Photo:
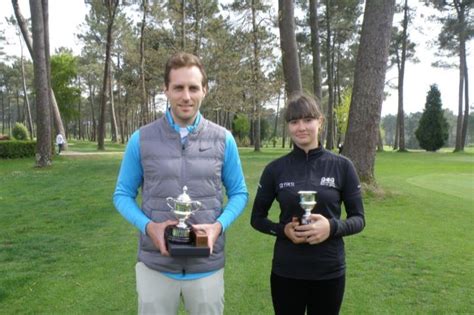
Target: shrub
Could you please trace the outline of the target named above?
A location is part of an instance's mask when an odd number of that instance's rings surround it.
[[[238,148],[239,147],[246,147],[250,146],[250,141],[249,137],[246,136],[242,138],[237,138],[236,140]]]
[[[28,140],[29,136],[29,133],[26,127],[26,126],[21,123],[17,122],[14,126],[12,130],[12,135],[14,139],[19,140]]]
[[[444,117],[442,109],[441,96],[436,84],[432,84],[430,88],[426,100],[425,108],[420,120],[419,125],[415,133],[417,139],[418,139],[420,147],[428,151],[436,151],[444,145],[448,139],[448,124],[446,118]]]
[[[6,141],[0,141],[0,159],[7,159],[20,158],[31,157],[35,156],[35,152],[36,142],[32,141],[21,141],[10,140]]]
[[[247,136],[250,130],[250,123],[246,115],[242,114],[238,114],[234,116],[234,119],[232,123],[232,129],[239,139],[240,140],[241,140],[246,136]]]

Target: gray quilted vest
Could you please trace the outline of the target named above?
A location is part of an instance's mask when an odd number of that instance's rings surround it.
[[[188,134],[186,143],[182,145],[179,133],[171,127],[164,116],[140,129],[140,143],[141,161],[143,169],[142,200],[142,209],[146,216],[156,222],[162,222],[168,219],[176,220],[166,202],[167,197],[177,198],[182,192],[183,185],[189,187],[187,192],[191,199],[202,202],[202,207],[187,220],[190,224],[203,223],[214,223],[222,211],[223,195],[221,176],[225,147],[225,129],[207,120],[202,117],[195,131]],[[163,272],[182,273],[195,273],[206,272],[219,269],[224,266],[224,233],[219,237],[213,249],[213,253],[208,257],[170,257],[162,256],[149,237],[140,233],[138,259],[150,268]]]

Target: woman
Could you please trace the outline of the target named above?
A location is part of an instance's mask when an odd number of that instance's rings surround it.
[[[275,314],[321,314],[338,314],[343,298],[345,283],[345,258],[343,237],[360,232],[365,226],[364,213],[359,180],[353,165],[349,159],[326,150],[319,145],[318,137],[324,118],[318,105],[313,98],[303,95],[299,95],[289,101],[285,114],[288,130],[294,145],[292,152],[271,162],[263,171],[252,210],[251,225],[260,232],[276,236],[271,276],[271,292]],[[307,224],[300,224],[304,212],[300,205],[299,191],[316,191],[317,204],[310,215],[311,222]],[[269,210],[275,198],[279,203],[280,207],[279,222],[272,222],[268,217]],[[341,220],[341,203],[344,203],[347,216],[346,220]]]

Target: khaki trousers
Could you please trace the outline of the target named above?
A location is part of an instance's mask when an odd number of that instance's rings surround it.
[[[141,262],[137,262],[136,267],[136,281],[138,297],[138,314],[147,314],[172,315],[178,314],[179,305],[182,296],[185,308],[188,314],[195,315],[201,314],[210,315],[219,315],[223,314],[224,306],[224,267],[210,276],[194,280],[175,280],[168,277],[157,271],[151,269]]]

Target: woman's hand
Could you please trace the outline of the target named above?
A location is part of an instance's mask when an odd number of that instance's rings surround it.
[[[299,225],[295,227],[295,233],[294,233],[297,238],[304,238],[306,242],[312,245],[321,243],[329,237],[330,233],[330,225],[328,219],[321,215],[317,214],[311,214],[310,219],[312,223],[304,225]]]
[[[300,237],[296,235],[296,230],[295,230],[299,225],[298,219],[295,217],[293,217],[292,221],[285,225],[284,232],[287,237],[295,244],[299,244],[307,242],[305,237]]]

